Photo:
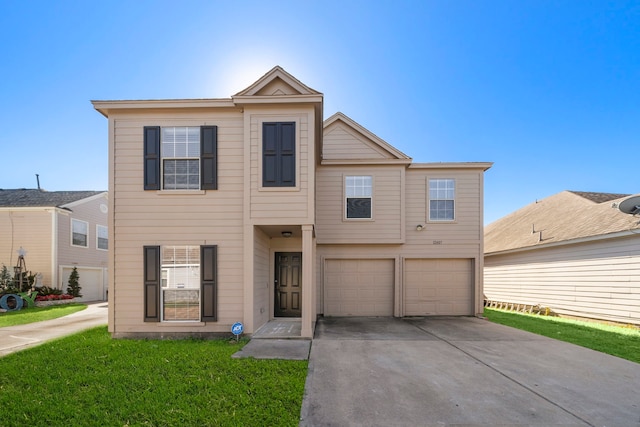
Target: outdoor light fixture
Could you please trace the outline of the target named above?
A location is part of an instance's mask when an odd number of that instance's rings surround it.
[[[282,237],[286,238],[290,238],[291,237],[293,233],[290,231],[283,231],[281,232],[282,236]]]
[[[416,227],[417,232],[418,231],[422,231],[425,227],[422,224],[418,224]]]

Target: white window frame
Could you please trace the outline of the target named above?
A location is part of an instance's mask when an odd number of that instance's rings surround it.
[[[80,219],[71,218],[70,237],[70,242],[72,247],[88,248],[89,236],[89,224],[87,221],[79,220]],[[84,224],[84,227],[86,232],[85,237],[85,245],[80,245],[74,244],[74,225],[75,223],[80,224]]]
[[[369,221],[373,220],[373,194],[374,182],[372,175],[344,175],[343,184],[344,192],[344,196],[343,200],[344,204],[344,219],[348,221]],[[369,217],[349,217],[348,212],[349,203],[348,200],[352,198],[365,199],[370,199],[370,210]],[[349,183],[350,180],[356,181],[361,179],[361,182],[355,182]]]
[[[161,247],[161,274],[160,303],[161,321],[169,323],[192,322],[201,322],[201,303],[202,297],[200,271],[201,267],[200,250],[200,246],[192,245],[171,245]],[[188,292],[197,292],[198,297],[196,302],[192,303],[188,303],[189,307],[196,307],[198,317],[191,319],[169,319],[165,318],[165,292],[179,292],[181,291]],[[176,251],[185,250],[187,257],[186,262],[176,262],[175,255],[172,260],[167,257],[173,250],[174,255]],[[190,256],[191,253],[197,254],[197,264]]]
[[[438,177],[436,178],[427,178],[427,189],[428,193],[427,204],[427,221],[440,223],[445,222],[456,222],[456,180],[453,178],[444,178]],[[432,211],[431,206],[432,202],[452,202],[452,218],[446,218],[432,217]],[[432,188],[432,182],[435,182],[436,188]],[[444,213],[450,209],[443,209]]]
[[[201,191],[201,164],[200,160],[201,152],[201,130],[200,126],[169,126],[165,127],[161,127],[160,148],[161,187],[162,191]],[[197,167],[197,173],[193,174],[187,173],[187,180],[186,187],[182,188],[176,188],[178,184],[174,184],[173,188],[165,186],[165,161],[196,161]],[[184,151],[184,155],[176,153],[180,147],[176,146],[183,143],[180,141],[176,141],[176,129],[184,129],[186,134]],[[197,129],[197,147],[194,154],[193,146],[196,142],[189,139],[190,133]],[[188,188],[190,184],[188,181],[190,176],[197,176],[198,180],[197,187]],[[173,129],[173,141],[168,140],[167,135]]]
[[[108,249],[108,245],[109,241],[108,240],[108,227],[106,226],[96,224],[96,249],[99,250],[107,251]],[[102,248],[99,246],[100,236],[100,231],[101,229],[105,229],[104,233],[107,237],[101,237],[106,240],[107,246],[106,248]]]

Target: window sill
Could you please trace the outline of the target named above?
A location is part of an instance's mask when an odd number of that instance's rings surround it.
[[[263,192],[298,192],[300,191],[300,187],[295,186],[297,187],[260,187],[259,186],[258,191]]]
[[[157,189],[156,194],[161,195],[204,195],[206,194],[206,190],[158,190]]]
[[[157,322],[158,327],[182,327],[186,326],[193,327],[202,327],[206,326],[206,322],[196,321],[162,321],[158,323]]]

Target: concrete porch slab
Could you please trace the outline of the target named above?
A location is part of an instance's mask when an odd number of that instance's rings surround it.
[[[295,340],[287,339],[253,339],[239,351],[232,355],[232,358],[278,359],[285,360],[308,360],[311,344],[311,340],[305,340],[299,339]]]

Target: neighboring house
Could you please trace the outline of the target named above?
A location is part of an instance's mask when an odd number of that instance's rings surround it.
[[[26,252],[25,258],[27,270],[39,275],[38,280],[39,284],[61,289],[66,293],[69,276],[74,266],[78,269],[82,297],[82,301],[107,300],[107,288],[108,233],[107,220],[108,199],[107,192],[99,191],[47,191],[39,189],[0,189],[0,263],[5,265],[13,276],[13,267],[18,261],[18,250],[22,247]]]
[[[557,194],[531,204],[488,225],[485,230],[485,252],[484,289],[486,300],[546,307],[559,314],[619,322],[640,324],[640,218],[620,212],[616,207],[627,195],[566,191]]]
[[[228,334],[233,323],[241,321],[249,335],[274,318],[290,317],[301,319],[301,337],[311,338],[317,316],[386,316],[475,315],[482,312],[482,250],[483,173],[492,163],[412,163],[411,159],[339,112],[323,122],[323,96],[277,66],[252,85],[230,98],[216,99],[117,101],[93,101],[93,106],[109,120],[110,192],[109,229],[112,248],[110,255],[109,329],[114,337]]]

